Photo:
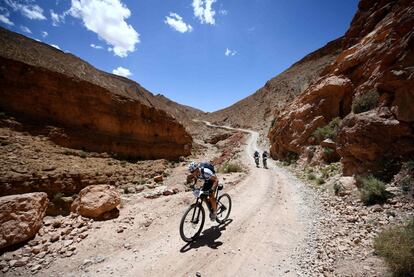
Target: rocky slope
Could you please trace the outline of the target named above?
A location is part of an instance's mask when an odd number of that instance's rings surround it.
[[[283,159],[289,156],[305,154],[308,145],[318,144],[313,135],[315,130],[326,125],[337,117],[342,118],[336,140],[336,149],[341,158],[345,174],[355,174],[378,170],[384,167],[384,163],[390,163],[414,157],[414,112],[413,108],[414,94],[414,2],[405,0],[386,0],[380,1],[362,0],[359,4],[359,8],[343,41],[343,51],[339,54],[334,63],[324,69],[320,79],[316,81],[288,106],[284,110],[278,117],[269,135],[272,144],[271,154],[274,158]]]
[[[190,155],[192,139],[183,126],[166,112],[174,113],[178,119],[184,121],[182,114],[188,113],[189,109],[153,95],[138,84],[125,78],[102,72],[76,57],[44,44],[0,28],[0,72],[0,86],[5,89],[0,90],[0,110],[14,116],[26,123],[30,123],[31,127],[52,125],[56,127],[48,135],[57,143],[63,146],[91,151],[113,153],[120,156],[143,159],[165,158],[175,159],[182,155]],[[192,113],[199,112],[191,108]]]
[[[340,51],[342,38],[333,41],[316,51],[308,55],[285,71],[267,82],[264,86],[250,96],[225,109],[209,114],[203,118],[207,120],[221,124],[254,129],[259,131],[263,134],[267,134],[268,131],[276,114],[295,98],[300,92],[307,88],[310,83],[326,66],[332,62]]]

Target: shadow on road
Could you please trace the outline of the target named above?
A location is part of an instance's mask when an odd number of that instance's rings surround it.
[[[217,241],[217,239],[221,236],[222,232],[222,231],[226,230],[226,227],[234,221],[232,219],[228,219],[225,223],[219,225],[213,226],[208,229],[204,230],[198,239],[194,241],[183,246],[180,250],[181,253],[184,253],[193,249],[196,249],[200,247],[206,246],[213,249],[216,249],[223,244],[221,241]]]

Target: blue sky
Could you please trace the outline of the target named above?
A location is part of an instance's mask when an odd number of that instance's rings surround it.
[[[283,71],[310,52],[315,50],[345,33],[357,8],[358,0],[335,1],[326,0],[108,0],[0,0],[0,26],[56,46],[65,51],[71,52],[99,69],[127,76],[136,81],[155,94],[160,93],[175,101],[207,111],[214,111],[226,107],[251,94],[264,85],[266,81]]]

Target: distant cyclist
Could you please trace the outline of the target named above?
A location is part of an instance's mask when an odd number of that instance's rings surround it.
[[[254,157],[256,165],[256,167],[260,167],[259,166],[260,153],[256,150],[254,153]]]
[[[210,192],[208,197],[209,203],[207,203],[210,208],[211,207],[210,219],[213,221],[216,219],[217,205],[215,195],[215,191],[218,185],[218,179],[215,173],[214,166],[209,163],[201,163],[191,162],[188,167],[190,173],[187,177],[188,181],[200,179],[204,181],[203,188],[202,186],[202,191]]]
[[[264,168],[268,169],[267,168],[267,159],[269,156],[268,152],[265,150],[262,154],[262,159]]]

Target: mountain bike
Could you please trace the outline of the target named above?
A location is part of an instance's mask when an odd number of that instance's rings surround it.
[[[185,212],[181,220],[180,227],[180,235],[182,239],[186,242],[192,242],[198,238],[203,228],[206,216],[205,211],[202,205],[203,201],[204,202],[208,203],[208,199],[209,191],[202,191],[201,189],[193,187],[193,194],[196,198],[196,200]],[[224,223],[228,218],[231,212],[232,202],[230,196],[226,193],[219,196],[219,192],[223,189],[223,185],[218,185],[215,192],[216,197],[217,201],[217,213],[216,222],[220,224]],[[211,208],[209,204],[207,205],[211,213]]]

